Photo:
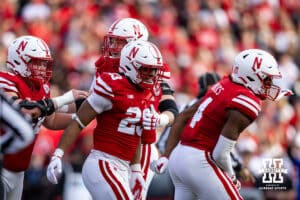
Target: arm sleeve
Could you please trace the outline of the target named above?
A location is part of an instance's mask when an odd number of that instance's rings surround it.
[[[173,90],[167,82],[162,82],[160,85],[162,89],[162,94],[165,95],[173,95],[174,93],[174,88]]]
[[[99,114],[107,110],[111,109],[113,105],[112,101],[115,96],[113,89],[111,85],[112,81],[111,76],[109,76],[106,74],[102,75],[98,75],[94,82],[94,84],[91,95],[87,98],[87,100],[94,110]]]
[[[87,100],[93,109],[99,114],[103,112],[112,108],[112,102],[108,99],[93,92],[87,99]]]
[[[227,138],[222,135],[221,134],[216,145],[213,151],[212,157],[220,168],[221,168],[228,173],[227,174],[231,177],[234,175],[234,171],[233,171],[231,159],[230,154],[232,151],[236,142],[237,141],[232,140]]]

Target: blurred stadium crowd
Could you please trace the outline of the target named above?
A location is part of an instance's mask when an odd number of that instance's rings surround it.
[[[55,62],[53,70],[52,86],[51,90],[52,96],[56,96],[72,88],[88,90],[94,73],[94,62],[98,58],[103,38],[108,28],[116,18],[129,17],[140,19],[147,27],[150,32],[150,40],[158,45],[163,55],[164,61],[170,66],[172,75],[171,85],[175,90],[176,103],[179,107],[195,97],[198,90],[197,80],[200,75],[206,72],[215,71],[222,76],[227,74],[231,69],[231,62],[235,54],[243,49],[254,48],[260,48],[271,52],[277,59],[282,73],[286,81],[281,81],[277,83],[294,91],[295,95],[288,99],[284,99],[278,102],[270,102],[263,106],[262,114],[251,127],[243,132],[237,144],[237,151],[244,163],[258,179],[261,175],[262,158],[283,158],[285,167],[289,172],[285,174],[284,191],[261,190],[256,183],[242,183],[242,194],[251,199],[294,199],[298,192],[298,183],[299,179],[297,162],[292,162],[288,155],[293,157],[295,161],[300,161],[300,80],[299,72],[300,60],[300,0],[153,0],[84,0],[2,0],[0,6],[0,69],[4,70],[7,46],[15,37],[28,34],[38,36],[45,40],[51,49]],[[23,199],[62,199],[66,189],[63,185],[51,186],[45,177],[45,168],[62,132],[63,131],[52,131],[42,128],[33,155],[30,169],[26,172]],[[70,165],[68,173],[80,172],[82,164],[92,145],[91,132],[95,123],[92,123],[81,135],[78,141],[71,150],[66,162]],[[154,193],[150,188],[149,196],[159,198]],[[72,182],[76,188],[76,180]]]

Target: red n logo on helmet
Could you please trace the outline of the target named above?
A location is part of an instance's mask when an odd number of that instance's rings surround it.
[[[48,58],[52,57],[50,55],[50,54],[47,44],[42,40],[41,41],[45,50],[46,56]]]
[[[16,51],[19,55],[20,53],[20,51],[24,51],[24,50],[26,47],[28,43],[28,41],[23,41],[25,40],[21,41],[19,45],[17,50]]]
[[[135,47],[133,47],[129,53],[130,54],[126,57],[130,60],[132,60],[132,58],[134,58],[139,50],[139,48]]]
[[[257,57],[256,56],[252,66],[253,71],[257,71],[255,70],[260,69],[262,62],[262,58]]]
[[[142,37],[144,35],[141,33],[140,26],[138,25],[133,25],[134,33],[137,37],[138,39]]]
[[[162,60],[160,59],[160,55],[159,51],[155,45],[151,44],[151,45],[153,48],[156,55],[155,55],[157,60],[157,64],[160,65],[162,64]]]

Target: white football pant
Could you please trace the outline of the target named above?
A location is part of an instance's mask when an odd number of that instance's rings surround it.
[[[201,150],[191,147],[179,144],[178,144],[171,154],[169,159],[168,166],[169,171],[170,175],[175,187],[175,200],[192,200],[196,199],[207,200],[231,200],[242,199],[242,198],[228,175],[216,165],[214,161],[213,161],[209,152]]]
[[[133,196],[130,189],[129,182],[129,174],[130,170],[129,163],[116,157],[106,153],[96,150],[92,150],[84,163],[82,171],[82,177],[85,185],[94,200],[132,200]]]
[[[1,180],[3,183],[4,190],[6,198],[6,200],[21,200],[23,190],[24,172],[15,172],[7,170],[8,169],[3,168],[1,172]]]
[[[142,144],[141,149],[141,167],[144,174],[144,177],[146,184],[145,188],[142,191],[142,200],[146,200],[148,190],[150,186],[152,180],[155,174],[150,168],[150,163],[155,160],[157,160],[159,156],[157,147],[156,147],[155,143],[151,143],[153,144]]]

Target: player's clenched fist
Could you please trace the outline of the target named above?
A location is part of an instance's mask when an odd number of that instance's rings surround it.
[[[160,114],[156,112],[154,106],[152,105],[151,104],[150,108],[145,110],[143,116],[143,126],[145,130],[152,130],[158,128],[156,127],[161,127],[165,126],[169,124],[169,117],[165,114]]]
[[[157,160],[153,161],[150,165],[150,169],[156,173],[159,174],[161,174],[165,172],[168,164],[168,158],[163,156],[164,157],[161,157]]]

